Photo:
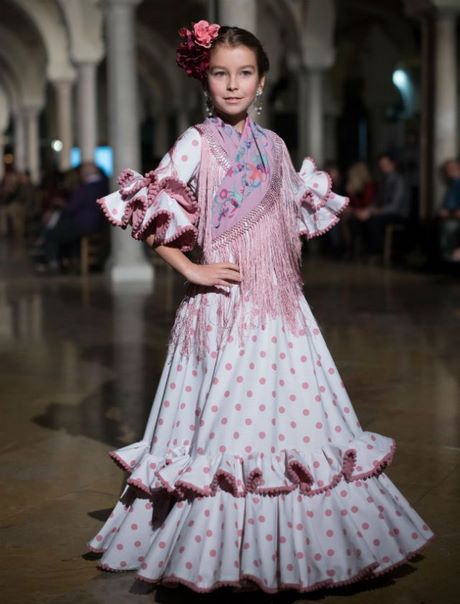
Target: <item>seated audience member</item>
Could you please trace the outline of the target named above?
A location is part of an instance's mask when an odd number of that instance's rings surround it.
[[[355,210],[355,217],[364,223],[364,228],[367,250],[372,255],[380,255],[383,250],[385,227],[389,224],[403,224],[408,220],[410,209],[410,200],[408,188],[404,178],[398,171],[395,159],[389,153],[382,153],[378,159],[378,164],[382,177],[374,202],[367,207]]]
[[[340,254],[344,246],[344,243],[341,229],[337,228],[338,229],[332,229],[326,232],[322,238],[323,250],[336,256]],[[332,190],[341,195],[346,195],[341,171],[336,162],[332,160],[327,160],[322,167],[322,170],[326,171],[330,176],[332,181]]]
[[[17,228],[18,236],[24,237],[28,228],[32,226],[39,210],[38,205],[37,190],[36,186],[32,183],[29,170],[24,172],[19,174],[19,181],[17,193],[17,198],[21,206],[23,213],[21,217],[21,221]]]
[[[347,257],[351,258],[357,250],[357,243],[361,243],[360,248],[364,247],[363,240],[364,236],[362,226],[364,223],[358,219],[352,219],[363,209],[367,208],[373,203],[376,193],[376,185],[371,175],[369,168],[365,162],[360,161],[354,163],[349,167],[347,175],[347,181],[345,187],[345,194],[349,197],[350,201],[345,211],[341,223],[343,236],[346,248],[345,253]]]
[[[438,220],[438,228],[439,246],[441,255],[444,260],[453,260],[457,261],[458,252],[456,250],[460,245],[460,161],[456,159],[448,159],[443,166],[443,170],[447,183],[447,189],[445,193],[437,216]]]
[[[99,206],[96,202],[97,198],[102,197],[108,194],[108,180],[93,162],[84,162],[80,168],[80,183],[73,191],[68,201],[64,206],[54,227],[44,230],[44,241],[43,248],[49,269],[53,272],[59,272],[62,246],[77,245],[83,236],[101,231],[105,226],[105,222]]]
[[[5,175],[0,186],[0,224],[1,234],[5,236],[12,234],[17,237],[20,231],[21,213],[21,206],[17,198],[19,183],[19,176],[17,172],[13,170],[8,170]]]

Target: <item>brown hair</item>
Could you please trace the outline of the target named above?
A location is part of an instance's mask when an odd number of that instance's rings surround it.
[[[221,26],[217,36],[214,40],[211,48],[214,48],[219,45],[227,45],[232,47],[241,46],[245,46],[253,50],[256,56],[258,71],[260,77],[270,70],[269,59],[261,43],[256,36],[247,30],[234,26]]]

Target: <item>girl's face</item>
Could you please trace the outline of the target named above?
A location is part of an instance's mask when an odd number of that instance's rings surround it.
[[[265,82],[265,76],[259,77],[256,56],[252,49],[241,45],[234,47],[226,45],[218,45],[211,52],[208,74],[208,90],[214,106],[215,112],[225,120],[236,126],[244,121],[248,110],[255,98],[258,89],[262,90]]]

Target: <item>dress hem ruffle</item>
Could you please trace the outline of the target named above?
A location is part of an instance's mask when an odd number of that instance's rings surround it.
[[[252,453],[245,457],[224,453],[213,456],[201,455],[191,458],[185,446],[173,448],[166,456],[158,456],[149,452],[149,443],[140,441],[109,453],[110,457],[124,470],[131,474],[127,483],[150,496],[160,488],[182,500],[191,494],[201,496],[213,496],[223,486],[236,497],[244,497],[248,494],[275,496],[298,489],[303,494],[310,497],[332,489],[343,479],[349,482],[378,475],[391,463],[396,449],[395,440],[373,432],[363,432],[345,446],[326,445],[301,454],[297,449],[282,449],[279,454]]]
[[[380,571],[377,570],[379,563],[373,562],[348,579],[334,582],[332,579],[328,580],[320,581],[312,585],[306,586],[296,583],[281,583],[275,588],[268,588],[257,576],[246,573],[242,574],[239,581],[217,581],[209,587],[205,588],[200,587],[195,583],[183,578],[178,575],[164,575],[157,579],[151,579],[136,572],[136,578],[150,584],[181,584],[189,588],[198,593],[208,593],[222,587],[230,587],[241,588],[247,586],[247,581],[254,583],[263,591],[271,594],[292,589],[301,592],[309,592],[325,588],[329,589],[349,585],[367,579],[377,578],[392,571],[401,566],[422,552],[437,537],[434,535],[430,537],[419,547],[405,555],[402,559],[388,567]],[[119,569],[113,568],[105,563],[100,563],[96,567],[106,572],[118,573],[125,572],[132,572],[133,569]],[[87,543],[87,548],[96,553],[102,553],[106,550],[98,550]]]

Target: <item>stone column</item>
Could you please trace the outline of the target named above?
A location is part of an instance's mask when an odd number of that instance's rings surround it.
[[[70,166],[70,155],[73,142],[73,122],[72,99],[72,94],[73,80],[54,80],[55,89],[56,93],[57,107],[58,136],[62,143],[62,149],[59,154],[59,169],[62,171],[68,170]]]
[[[83,62],[78,64],[78,103],[77,107],[78,125],[78,139],[82,161],[94,161],[94,152],[97,145],[97,64],[93,62]]]
[[[434,136],[434,170],[437,175],[440,166],[447,158],[456,157],[458,151],[457,143],[458,137],[457,73],[458,68],[456,50],[456,14],[453,8],[451,10],[439,8],[435,18],[435,113]],[[435,198],[436,208],[441,202],[443,191],[442,181],[436,176],[435,181]]]
[[[18,110],[14,115],[14,163],[15,169],[19,172],[24,172],[26,168],[26,124],[25,115],[22,110]]]
[[[324,159],[324,127],[323,104],[323,70],[316,68],[301,67],[299,74],[298,141],[299,141],[298,148],[299,160],[301,160],[307,155],[312,156],[319,167]]]
[[[324,160],[324,113],[323,84],[324,74],[335,62],[334,32],[336,16],[336,8],[333,0],[304,0],[301,4],[301,17],[300,24],[302,53],[299,73],[298,142],[298,159],[301,160],[307,155],[313,156],[319,168]]]
[[[36,107],[28,107],[24,110],[26,122],[26,168],[30,170],[31,178],[32,182],[36,184],[40,181],[40,151],[39,128],[39,116],[40,110]]]
[[[137,116],[137,74],[135,56],[135,9],[140,0],[105,0],[104,4],[107,28],[107,57],[109,113],[109,136],[114,155],[114,174],[113,185],[116,189],[116,178],[122,169],[127,168],[140,169],[140,151],[139,128]],[[114,284],[133,281],[151,284],[154,277],[153,266],[148,262],[143,253],[143,244],[133,239],[127,231],[115,227],[111,230],[112,244],[112,252],[107,269]]]
[[[246,29],[257,35],[257,0],[219,0],[218,7],[218,22],[223,25],[236,26]]]

